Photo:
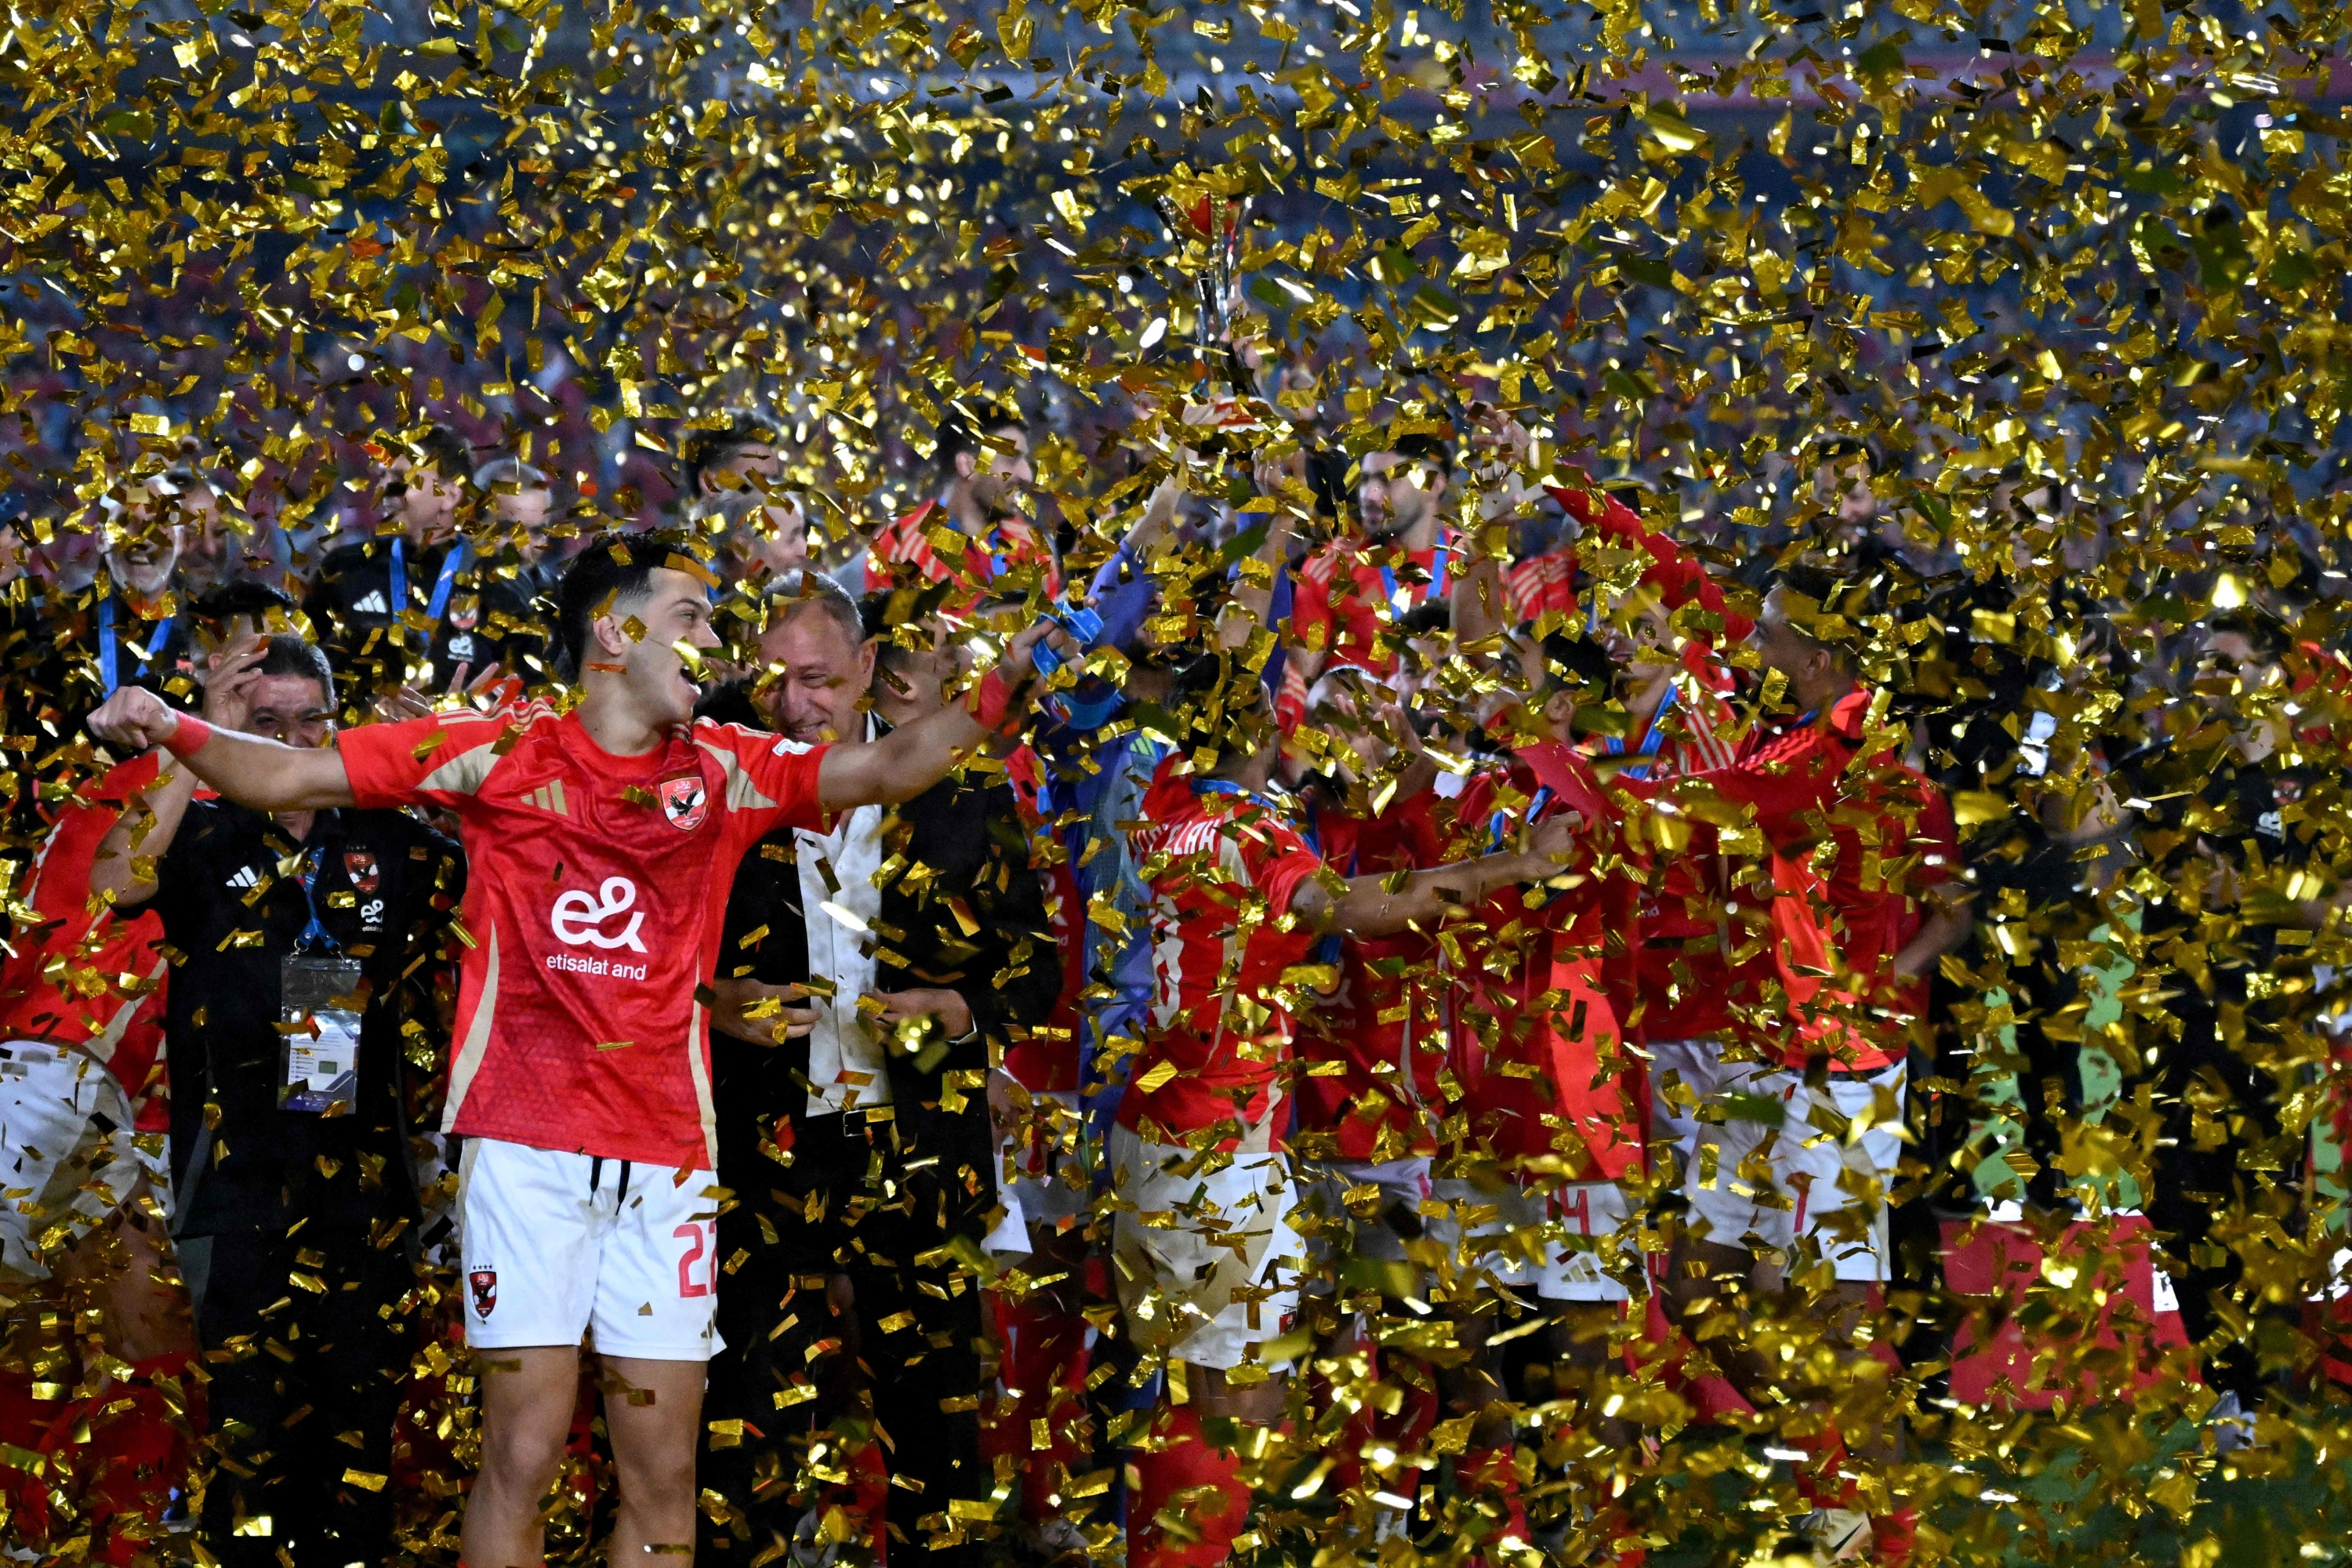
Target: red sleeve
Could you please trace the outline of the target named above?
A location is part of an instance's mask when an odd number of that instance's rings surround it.
[[[1826,810],[1838,790],[1844,763],[1836,748],[1823,743],[1816,731],[1808,731],[1783,746],[1775,746],[1741,763],[1665,782],[1618,780],[1616,785],[1638,795],[1699,794],[1708,790],[1722,800],[1752,807],[1755,826],[1775,850],[1826,831]]]
[[[36,857],[26,903],[45,921],[73,921],[87,918],[90,879],[99,849],[131,800],[152,785],[161,773],[161,752],[149,752],[118,764],[88,785],[62,809]]]
[[[725,798],[716,804],[746,843],[756,840],[782,826],[829,832],[832,819],[822,805],[820,788],[821,763],[829,746],[803,744],[782,736],[741,726],[704,723],[696,726],[695,742],[720,758],[728,778]]]
[[[1718,641],[1727,644],[1743,642],[1753,629],[1753,619],[1728,610],[1721,592],[1701,563],[1669,535],[1649,529],[1638,515],[1620,502],[1591,488],[1550,485],[1547,490],[1582,525],[1622,546],[1637,548],[1651,555],[1653,563],[1643,578],[1663,593],[1671,607],[1695,600],[1702,608],[1721,616],[1725,624]]]
[[[1311,556],[1293,576],[1294,584],[1290,641],[1298,649],[1328,656],[1337,638],[1332,627],[1330,592],[1331,573],[1317,571],[1317,563]],[[1320,637],[1310,637],[1310,628],[1323,627]]]
[[[1906,879],[1914,889],[1937,886],[1957,877],[1960,859],[1955,821],[1947,795],[1930,780],[1914,773],[1915,787],[1918,793],[1918,811],[1909,831],[1913,846],[1921,857],[1918,865]]]
[[[1284,848],[1274,855],[1256,871],[1256,881],[1265,895],[1268,913],[1287,912],[1299,889],[1323,868],[1324,861],[1311,851],[1302,847]],[[1271,921],[1263,930],[1272,932]]]
[[[372,724],[339,732],[335,740],[356,806],[364,809],[388,809],[425,803],[459,810],[474,796],[502,753],[500,742],[518,728],[509,715],[432,714],[397,722]]]

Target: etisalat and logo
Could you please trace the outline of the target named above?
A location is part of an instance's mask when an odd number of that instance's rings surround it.
[[[604,952],[626,951],[643,955],[647,951],[640,936],[645,912],[635,909],[637,898],[636,885],[626,878],[615,876],[604,879],[595,895],[583,889],[569,889],[556,899],[550,915],[551,929],[557,939],[571,947],[590,947]],[[559,971],[625,979],[645,979],[646,964],[568,952],[553,952],[547,957],[547,967]],[[611,923],[625,914],[627,921],[615,931]]]

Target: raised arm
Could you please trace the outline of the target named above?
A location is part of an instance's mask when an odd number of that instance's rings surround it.
[[[353,800],[342,758],[333,750],[299,748],[211,725],[171,709],[152,691],[124,686],[91,716],[88,725],[99,740],[130,753],[162,745],[204,782],[225,796],[252,809],[269,813],[352,806]]]
[[[1042,688],[1031,653],[1037,643],[1049,638],[1065,656],[1076,654],[1075,644],[1053,622],[1041,620],[1011,641],[995,668],[971,688],[962,701],[951,702],[866,745],[832,747],[824,753],[818,778],[820,803],[831,812],[871,804],[898,804],[922,795],[961,761],[1007,731]]]
[[[1413,926],[1435,923],[1472,909],[1503,888],[1543,879],[1559,873],[1571,840],[1583,825],[1575,813],[1564,813],[1538,826],[1526,851],[1506,851],[1408,874],[1400,880],[1393,873],[1361,876],[1345,881],[1343,895],[1335,898],[1324,883],[1312,878],[1301,883],[1291,900],[1290,912],[1319,931],[1360,938],[1391,934]]]
[[[1477,413],[1471,435],[1474,470],[1482,487],[1476,513],[1462,518],[1460,531],[1465,546],[1465,562],[1453,587],[1449,607],[1451,625],[1456,647],[1478,643],[1507,628],[1507,593],[1501,552],[1528,494],[1519,475],[1534,458],[1534,440],[1525,426],[1507,415],[1490,409]]]
[[[1215,636],[1219,647],[1232,650],[1244,646],[1263,627],[1271,633],[1270,614],[1279,575],[1283,570],[1296,521],[1287,508],[1278,506],[1268,520],[1266,537],[1251,557],[1241,563],[1234,590],[1217,621]]]
[[[138,800],[123,807],[98,848],[90,870],[89,893],[123,909],[142,904],[152,898],[159,887],[152,871],[173,842],[194,789],[195,776],[186,765],[164,761],[156,781]]]

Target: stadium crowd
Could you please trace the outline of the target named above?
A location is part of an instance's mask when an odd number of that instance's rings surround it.
[[[2018,560],[1975,563],[1882,513],[1899,458],[1856,438],[1797,450],[1777,548],[1735,552],[1565,463],[1554,431],[1432,393],[1356,413],[1376,440],[1347,443],[1289,396],[1148,411],[1105,451],[1104,502],[1137,514],[1109,555],[1034,505],[1030,414],[969,401],[940,427],[931,499],[864,538],[820,529],[784,479],[790,429],[751,414],[698,434],[662,526],[597,534],[556,513],[546,472],[440,426],[383,433],[359,525],[310,537],[236,513],[201,462],[155,458],[108,492],[101,537],[2,535],[13,750],[100,746],[68,787],[19,793],[13,829],[41,843],[6,965],[0,1271],[25,1300],[0,1394],[16,1534],[127,1563],[184,1529],[220,1563],[369,1563],[437,1547],[473,1565],[535,1563],[612,1482],[612,1549],[746,1562],[1067,1556],[1206,1568],[1309,1528],[1368,1553],[1402,1531],[1494,1560],[1638,1560],[1658,1539],[1637,1482],[1663,1432],[1696,1419],[1765,1434],[1806,1501],[1790,1526],[1820,1561],[1904,1558],[1906,1369],[1957,1350],[1887,1339],[1889,1300],[1954,1277],[1998,1200],[2020,1246],[2077,1219],[2134,1217],[2094,1375],[2202,1379],[2225,1426],[2314,1368],[2272,1236],[2298,1231],[2332,971],[2309,954],[2351,898],[2318,835],[2343,655],[2307,631],[2322,569],[2283,537],[2174,618],[2123,634],[2059,480],[2018,471],[1996,493]],[[2002,1131],[1964,1093],[1992,1040],[2018,1086]],[[2079,1373],[2047,1359],[1983,1400],[2064,1396]],[[2178,1024],[2158,1051],[2109,1021],[2117,996]],[[2160,999],[2132,992],[2132,958],[2172,964]],[[1178,471],[1146,489],[1149,444]]]

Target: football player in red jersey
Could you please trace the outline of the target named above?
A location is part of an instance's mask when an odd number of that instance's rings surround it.
[[[1785,1283],[1825,1298],[1825,1340],[1840,1350],[1847,1374],[1800,1373],[1796,1387],[1840,1408],[1821,1436],[1804,1439],[1822,1458],[1807,1532],[1833,1559],[1867,1551],[1874,1527],[1853,1489],[1829,1479],[1844,1455],[1843,1436],[1889,1460],[1896,1435],[1881,1405],[1856,1393],[1874,1372],[1863,1313],[1891,1275],[1886,1208],[1901,1143],[1906,1074],[1906,1033],[1885,1010],[1916,1005],[1919,977],[1968,932],[1965,905],[1937,891],[1953,871],[1949,819],[1928,784],[1890,754],[1850,639],[1867,613],[1868,587],[1800,568],[1767,595],[1752,640],[1767,675],[1766,697],[1794,704],[1795,722],[1759,737],[1738,763],[1669,783],[1620,779],[1628,794],[1666,798],[1696,827],[1688,847],[1698,849],[1728,808],[1760,838],[1760,851],[1724,907],[1732,941],[1757,956],[1731,969],[1728,1008],[1744,1047],[1690,1087],[1704,1106],[1685,1184],[1693,1226],[1678,1240],[1665,1293],[1677,1323],[1719,1308],[1724,1284],[1757,1274],[1768,1288]],[[1726,1373],[1752,1400],[1790,1382],[1788,1369],[1748,1350],[1727,1356]],[[1882,1535],[1906,1528],[1882,1497],[1871,1500]],[[1778,1101],[1777,1121],[1755,1112]]]
[[[263,812],[433,803],[457,813],[471,866],[463,917],[467,938],[446,1131],[467,1138],[460,1194],[469,1342],[484,1351],[483,1467],[465,1518],[462,1559],[488,1568],[541,1561],[540,1504],[555,1475],[573,1408],[582,1335],[591,1331],[607,1376],[628,1390],[605,1414],[622,1487],[614,1555],[692,1553],[696,1432],[712,1333],[715,1211],[707,1018],[697,990],[713,969],[728,883],[747,848],[774,827],[918,795],[1025,710],[1045,623],[1024,633],[964,699],[868,746],[809,747],[743,728],[693,721],[700,650],[715,647],[706,570],[683,539],[635,533],[602,539],[570,564],[558,594],[562,641],[583,699],[568,714],[538,702],[485,714],[466,710],[344,731],[333,750],[308,751],[210,727],[127,688],[90,720],[94,733],[115,748],[165,747],[220,794]]]
[[[940,494],[890,522],[876,536],[865,563],[864,591],[954,582],[971,593],[1019,595],[1040,583],[1050,596],[1060,592],[1059,566],[1050,537],[1019,512],[1024,489],[1034,480],[1028,430],[1017,407],[975,401],[968,416],[959,411],[940,424],[936,458],[943,473]]]

